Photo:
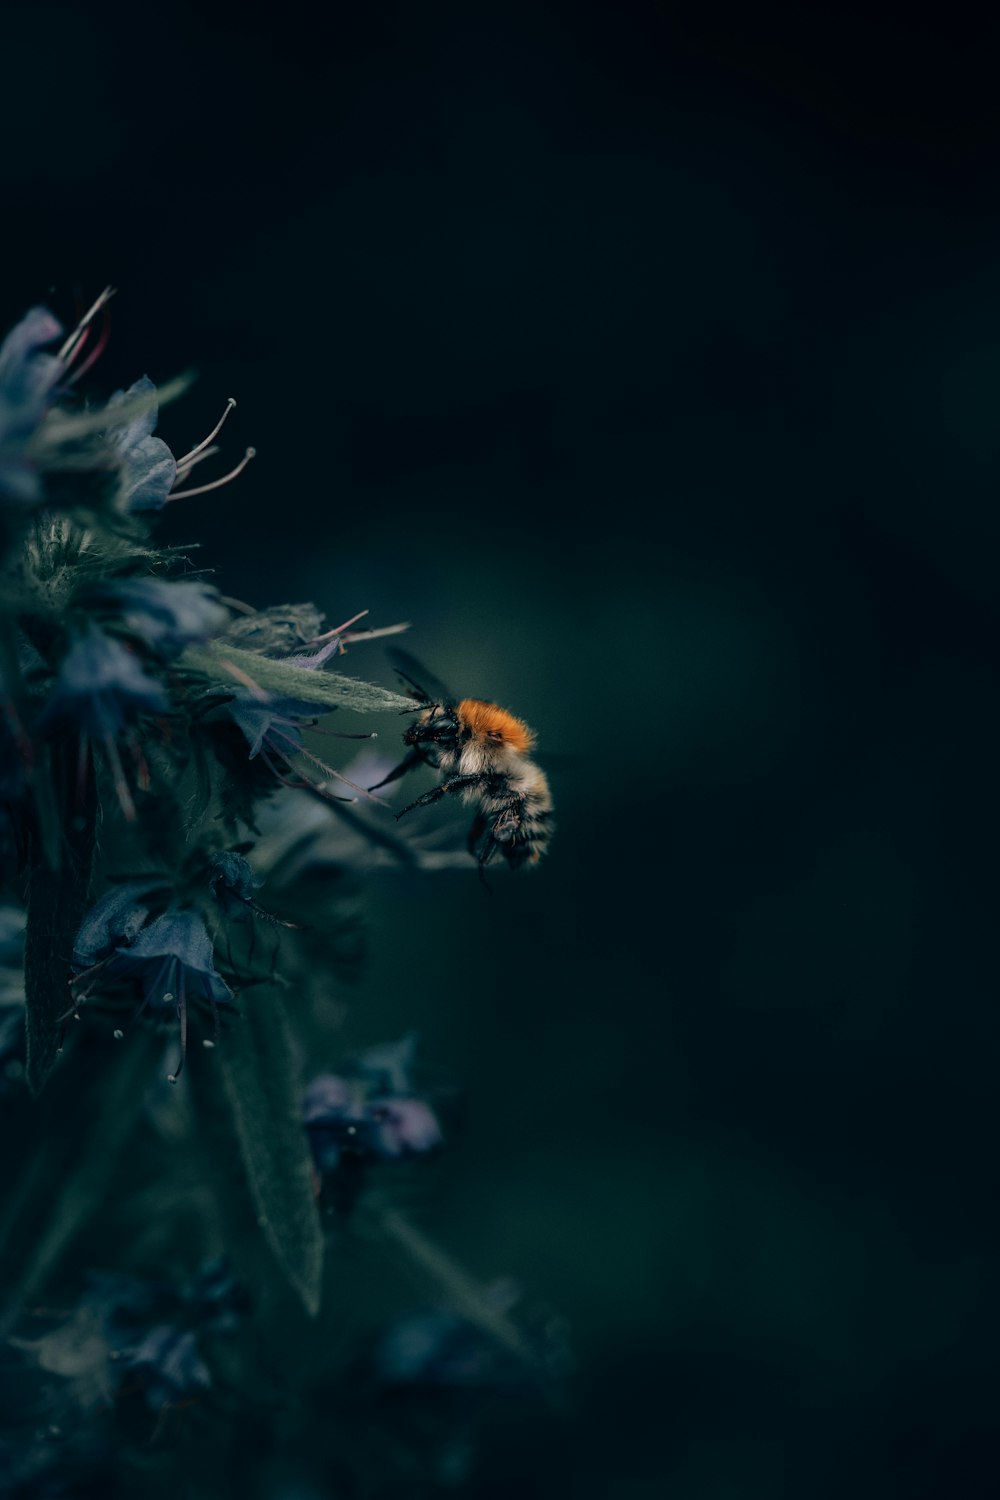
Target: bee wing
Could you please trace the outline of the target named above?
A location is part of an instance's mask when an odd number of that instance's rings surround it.
[[[453,693],[415,658],[410,653],[398,648],[389,648],[387,653],[397,673],[413,690],[411,694],[424,704],[452,705],[459,701]]]

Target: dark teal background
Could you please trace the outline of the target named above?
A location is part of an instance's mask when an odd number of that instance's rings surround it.
[[[64,312],[112,281],[114,334],[97,387],[197,368],[199,383],[159,428],[177,450],[200,438],[234,394],[224,453],[259,452],[240,483],[168,514],[165,538],[200,542],[224,589],[257,605],[310,597],[336,622],[367,606],[375,623],[411,619],[410,647],[450,682],[523,713],[551,753],[560,833],[543,868],[484,895],[473,875],[384,876],[372,885],[370,968],[349,998],[345,1046],[419,1028],[427,1062],[467,1091],[462,1124],[417,1207],[421,1223],[485,1279],[508,1273],[570,1322],[578,1365],[566,1411],[497,1416],[471,1490],[483,1499],[522,1493],[623,1500],[995,1494],[997,1477],[996,575],[1000,522],[1000,132],[992,36],[826,19],[682,18],[650,5],[434,4],[342,8],[284,8],[255,23],[241,7],[166,6],[116,21],[63,5],[5,19],[5,327],[39,299]],[[376,645],[351,656],[353,670],[393,680]]]

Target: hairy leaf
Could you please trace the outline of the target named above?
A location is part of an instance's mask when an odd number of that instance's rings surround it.
[[[284,1005],[275,987],[256,989],[245,1005],[241,1021],[228,1030],[215,1054],[260,1225],[284,1273],[312,1317],[319,1311],[323,1262],[323,1241],[306,1136],[302,1124],[299,1082]]]
[[[184,653],[181,663],[232,689],[235,683],[252,683],[268,694],[313,705],[318,709],[346,708],[360,713],[414,711],[413,701],[381,686],[327,671],[309,670],[228,645],[217,645],[211,649],[190,649]]]

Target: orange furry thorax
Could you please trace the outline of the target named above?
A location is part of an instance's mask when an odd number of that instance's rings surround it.
[[[457,707],[458,718],[470,728],[475,735],[500,743],[517,752],[526,753],[534,744],[534,735],[527,725],[507,711],[494,704],[477,700],[467,699],[460,702]]]

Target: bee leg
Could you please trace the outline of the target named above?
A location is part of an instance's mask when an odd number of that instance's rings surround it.
[[[418,749],[414,749],[392,770],[381,781],[366,789],[372,791],[396,781],[417,765],[424,763],[424,757]]]
[[[419,806],[431,805],[447,793],[461,790],[468,787],[485,783],[491,779],[491,773],[475,773],[477,774],[461,775],[454,777],[423,794],[413,802],[396,814],[397,821],[406,813]]]
[[[513,798],[498,810],[491,821],[488,835],[484,843],[480,857],[481,864],[487,862],[499,851],[512,869],[524,863],[526,842],[521,830],[524,819],[524,799]]]

